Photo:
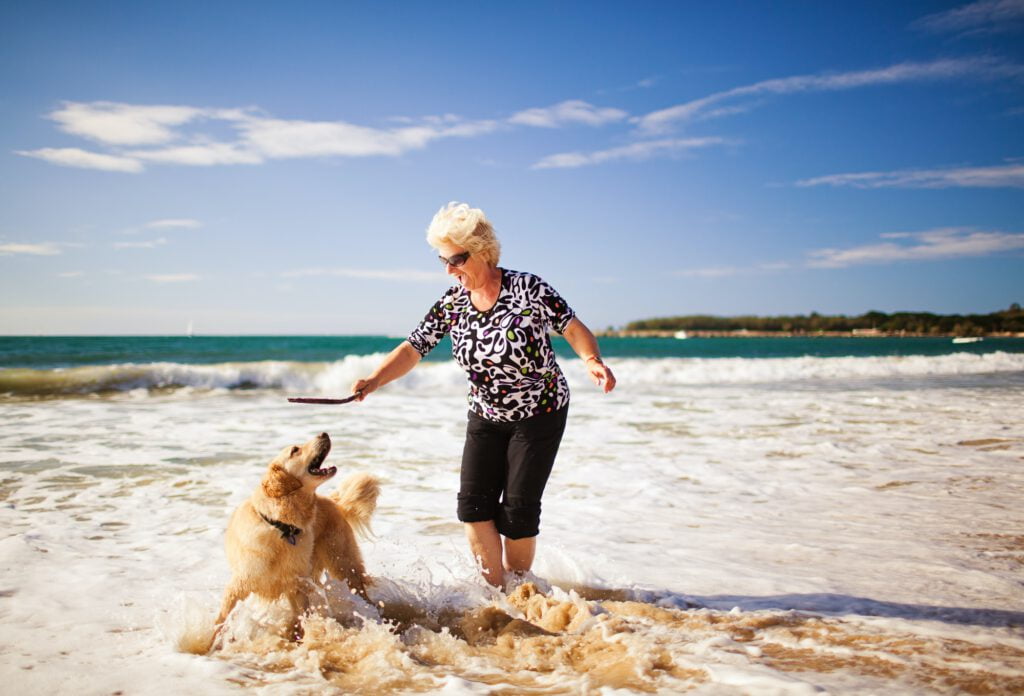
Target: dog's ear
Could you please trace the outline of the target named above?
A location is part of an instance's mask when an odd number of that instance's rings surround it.
[[[272,498],[283,497],[301,488],[302,484],[301,480],[289,473],[281,466],[275,463],[271,467],[267,474],[264,478],[262,484],[263,491],[267,496]]]

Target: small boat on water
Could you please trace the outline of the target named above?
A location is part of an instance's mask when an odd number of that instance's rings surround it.
[[[681,331],[676,331],[674,334],[674,338],[677,339],[687,339],[688,335],[686,331],[684,330],[679,330]]]
[[[980,342],[984,339],[981,337],[955,337],[951,340],[953,344],[967,344]]]

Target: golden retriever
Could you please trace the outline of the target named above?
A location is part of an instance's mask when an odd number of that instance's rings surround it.
[[[367,474],[355,474],[346,479],[329,499],[316,494],[317,487],[335,475],[336,467],[322,467],[332,445],[328,433],[322,433],[303,445],[287,447],[270,463],[261,483],[249,499],[235,510],[228,525],[225,543],[232,576],[226,588],[216,625],[218,633],[236,603],[253,593],[269,601],[286,596],[293,612],[292,637],[301,638],[300,615],[310,607],[306,589],[310,580],[318,581],[325,569],[332,577],[346,580],[350,589],[369,602],[366,592],[368,580],[354,532],[367,533],[379,492],[379,480]]]

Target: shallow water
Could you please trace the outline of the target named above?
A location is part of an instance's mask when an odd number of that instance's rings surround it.
[[[493,592],[477,578],[453,514],[465,413],[461,377],[451,363],[428,364],[363,403],[337,407],[289,406],[279,384],[250,389],[147,387],[100,396],[10,398],[0,403],[0,675],[15,693],[154,693],[315,692],[578,693],[612,689],[670,693],[865,693],[1008,693],[1024,689],[1024,427],[1024,373],[1014,357],[826,358],[766,360],[622,360],[619,390],[603,397],[567,366],[574,394],[568,431],[545,500],[535,582],[508,594]],[[342,587],[331,588],[323,612],[307,619],[304,643],[286,640],[283,608],[249,599],[232,615],[227,638],[209,655],[189,652],[204,644],[228,574],[221,541],[230,511],[248,496],[274,452],[323,430],[331,433],[339,481],[348,471],[369,470],[384,482],[372,540],[362,542],[377,608],[353,602]],[[307,395],[338,393],[378,357],[365,355],[313,370],[294,384]]]

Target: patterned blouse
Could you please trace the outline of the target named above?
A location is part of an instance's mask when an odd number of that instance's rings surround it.
[[[453,358],[468,372],[470,409],[485,419],[502,422],[516,421],[556,410],[568,404],[570,394],[565,378],[556,362],[548,333],[550,328],[561,334],[576,315],[554,289],[539,277],[529,273],[501,269],[501,286],[495,306],[485,312],[473,307],[469,291],[458,285],[452,287],[434,305],[407,340],[423,356],[430,352],[447,333],[451,333]]]

